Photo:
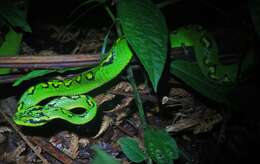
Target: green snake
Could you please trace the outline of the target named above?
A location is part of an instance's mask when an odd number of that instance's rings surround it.
[[[17,111],[13,118],[14,122],[19,125],[28,126],[40,126],[45,124],[54,119],[62,119],[69,122],[73,124],[82,125],[87,123],[92,120],[95,116],[97,111],[97,106],[93,98],[80,94],[83,94],[101,86],[109,81],[118,75],[126,66],[129,62],[132,57],[132,53],[125,39],[118,39],[105,58],[101,61],[99,65],[70,79],[60,80],[54,80],[37,84],[37,85],[30,87],[21,97],[18,103]],[[54,99],[45,105],[38,105],[41,101],[51,97],[59,97]],[[75,108],[84,108],[86,112],[77,114],[71,110]]]
[[[18,103],[17,111],[13,118],[16,124],[26,126],[40,126],[45,124],[54,119],[62,119],[73,124],[82,125],[87,123],[95,117],[97,110],[97,105],[92,97],[83,95],[83,94],[93,90],[101,86],[117,76],[128,64],[133,55],[125,38],[121,38],[116,41],[104,59],[100,63],[99,65],[70,79],[60,80],[54,80],[41,83],[31,87],[22,95]],[[200,26],[194,25],[179,28],[170,35],[171,47],[193,46],[194,48],[196,59],[203,74],[208,78],[218,83],[233,83],[236,79],[234,72],[238,65],[222,65],[218,58],[218,49],[213,37],[205,30]],[[51,97],[55,98],[45,105],[39,105],[41,101],[42,101]],[[79,114],[72,111],[76,108],[83,108],[87,111]]]
[[[199,66],[201,71],[204,76],[210,80],[215,83],[222,84],[234,84],[237,80],[237,73],[239,64],[235,63],[235,64],[224,65],[220,62],[219,57],[218,47],[216,42],[213,36],[206,30],[202,26],[198,25],[191,25],[182,27],[171,33],[171,47],[178,47],[193,46],[194,52],[198,66]]]

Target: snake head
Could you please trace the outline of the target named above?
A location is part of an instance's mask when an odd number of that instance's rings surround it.
[[[25,110],[23,110],[16,112],[13,118],[14,122],[19,125],[35,127],[36,126],[40,126],[45,124],[49,121],[49,117],[44,113],[44,110],[42,110],[42,106],[34,106]]]

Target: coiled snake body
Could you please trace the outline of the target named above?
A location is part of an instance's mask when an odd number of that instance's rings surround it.
[[[52,120],[57,118],[65,120],[71,123],[81,125],[86,123],[92,120],[95,116],[97,111],[97,107],[95,102],[92,97],[81,95],[94,89],[106,83],[118,75],[126,66],[129,62],[132,57],[132,53],[129,48],[125,39],[119,39],[111,49],[106,57],[98,66],[70,79],[65,79],[64,81],[56,80],[40,83],[36,85],[31,87],[23,94],[18,103],[17,112],[13,118],[15,123],[20,125],[29,126],[39,126],[43,125]],[[44,106],[38,105],[42,100],[52,97],[57,97],[61,96],[60,98],[56,98],[45,105]],[[79,114],[77,114],[70,111],[75,108],[84,108],[86,112]]]
[[[93,98],[83,95],[81,95],[101,86],[117,76],[127,65],[132,57],[133,54],[128,46],[126,39],[122,39],[117,40],[114,45],[108,53],[108,55],[102,60],[98,66],[70,79],[66,79],[62,81],[58,80],[54,80],[37,84],[37,85],[31,87],[23,94],[18,103],[17,112],[13,118],[15,123],[24,126],[40,126],[45,124],[54,119],[62,119],[71,123],[79,125],[85,124],[92,120],[95,116],[97,111],[97,106]],[[235,74],[233,73],[237,67],[237,65],[232,65],[224,66],[220,64],[218,57],[218,51],[217,46],[212,36],[208,33],[200,26],[194,25],[180,28],[170,35],[171,47],[193,46],[194,48],[196,59],[200,68],[202,73],[209,79],[218,83],[231,83],[235,81]],[[86,112],[79,114],[73,113],[71,110],[75,108],[84,108]],[[40,102],[51,97],[59,97],[55,98],[45,105],[39,105]]]

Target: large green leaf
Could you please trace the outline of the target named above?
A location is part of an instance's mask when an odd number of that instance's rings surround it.
[[[118,142],[121,148],[124,153],[130,160],[134,162],[139,163],[145,160],[147,157],[143,151],[142,151],[138,145],[138,143],[135,139],[128,137],[123,137],[119,139]]]
[[[166,131],[162,129],[158,129],[150,127],[148,127],[144,129],[144,143],[148,153],[151,158],[158,164],[173,164],[173,160],[178,159],[179,157],[179,151],[177,145],[175,141]]]
[[[141,62],[148,73],[150,79],[152,83],[154,89],[156,92],[157,86],[164,68],[165,63],[167,54],[167,50],[168,32],[166,23],[164,17],[160,11],[151,0],[120,0],[118,6],[118,15],[123,32],[126,38],[133,49],[136,53]]]
[[[89,163],[94,164],[119,164],[119,160],[118,162],[116,159],[109,155],[107,153],[96,146],[91,147],[95,150],[95,158]]]

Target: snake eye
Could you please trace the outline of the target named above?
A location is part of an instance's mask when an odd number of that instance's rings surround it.
[[[71,113],[80,115],[85,113],[87,111],[83,108],[74,108],[70,110]]]

